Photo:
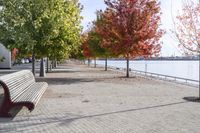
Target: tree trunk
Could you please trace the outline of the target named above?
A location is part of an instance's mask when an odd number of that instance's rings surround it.
[[[57,67],[57,60],[55,60],[55,65],[54,63],[56,69]]]
[[[50,70],[52,73],[52,69],[53,65],[52,67],[52,61],[50,61]]]
[[[94,58],[94,68],[96,68],[96,58]]]
[[[35,54],[33,50],[32,57],[32,72],[35,77]]]
[[[126,73],[126,77],[129,78],[129,56],[127,59],[127,68],[126,71],[127,69]]]
[[[52,68],[56,68],[57,66],[57,62],[58,61],[54,60],[52,62]]]
[[[52,63],[53,68],[56,68],[57,66],[57,61],[55,60],[53,60]]]
[[[40,77],[45,77],[46,76],[45,71],[45,67],[44,58],[41,58],[40,67]]]
[[[52,60],[52,68],[55,68],[55,60]]]
[[[199,53],[199,100],[200,98],[200,51]]]
[[[107,56],[105,59],[105,71],[107,71]]]
[[[47,56],[47,60],[46,63],[47,64],[46,67],[47,65],[46,70],[47,74],[49,71],[49,60]]]
[[[88,68],[90,65],[90,59],[88,59]]]

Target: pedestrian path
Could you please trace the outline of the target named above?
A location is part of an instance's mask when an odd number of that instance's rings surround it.
[[[38,81],[44,81],[48,82],[49,86],[47,90],[41,99],[37,107],[31,113],[25,108],[12,110],[13,114],[17,116],[10,118],[0,118],[0,133],[8,132],[13,133],[17,132],[54,133],[133,133],[187,133],[191,132],[196,133],[200,132],[200,103],[187,101],[183,99],[185,97],[198,96],[198,89],[178,84],[147,79],[140,77],[134,77],[134,75],[128,79],[123,77],[123,73],[112,71],[106,71],[102,68],[88,68],[87,66],[71,63],[67,63],[59,66],[50,73],[48,73],[46,78],[37,78]]]

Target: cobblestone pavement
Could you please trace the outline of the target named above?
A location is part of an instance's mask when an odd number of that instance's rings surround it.
[[[88,68],[85,66],[79,65],[67,64],[58,67],[54,72],[48,73],[46,78],[38,78],[37,81],[46,81],[50,85],[36,107],[31,113],[25,108],[12,110],[13,114],[17,116],[10,118],[0,118],[0,133],[7,132],[13,133],[17,132],[54,133],[169,133],[200,133],[200,103],[188,101],[183,99],[184,97],[197,96],[199,89],[178,84],[161,81],[146,79],[139,77],[133,77],[128,79],[124,78],[122,73],[110,71],[106,72],[99,68]]]

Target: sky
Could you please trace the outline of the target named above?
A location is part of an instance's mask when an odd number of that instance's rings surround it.
[[[161,13],[162,11],[161,20],[161,28],[165,30],[166,32],[166,33],[161,39],[162,43],[162,47],[160,55],[163,56],[179,56],[183,55],[183,53],[180,49],[179,50],[178,43],[173,36],[173,35],[171,31],[172,30],[174,29],[173,19],[176,20],[176,16],[180,13],[181,13],[182,6],[182,2],[185,0],[159,0],[161,5]],[[84,18],[82,22],[82,26],[85,28],[82,30],[86,30],[89,23],[96,19],[95,11],[102,9],[103,11],[106,7],[105,3],[104,5],[104,0],[80,0],[80,2],[83,6],[84,7],[82,12],[81,14]],[[192,0],[195,1],[199,1],[197,0]]]
[[[95,14],[97,10],[104,10],[106,7],[105,3],[104,5],[104,0],[80,0],[80,2],[83,6],[83,10],[81,14],[84,18],[82,22],[82,26],[84,27],[84,31],[86,30],[88,25],[89,25],[89,23],[96,19],[96,14]]]

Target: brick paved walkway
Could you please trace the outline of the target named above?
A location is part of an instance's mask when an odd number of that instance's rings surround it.
[[[190,102],[183,100],[183,97],[198,95],[198,89],[182,85],[161,81],[151,80],[137,77],[128,79],[122,78],[123,74],[110,71],[109,72],[105,72],[99,68],[87,68],[86,66],[74,65],[70,64],[61,66],[54,72],[48,74],[46,78],[39,78],[38,81],[46,81],[49,83],[49,87],[33,112],[29,113],[27,109],[23,108],[20,110],[14,108],[13,112],[19,111],[14,118],[0,118],[0,133],[9,132],[13,133],[17,132],[56,133],[169,133],[167,132],[174,133],[200,133],[200,103],[196,102]]]

